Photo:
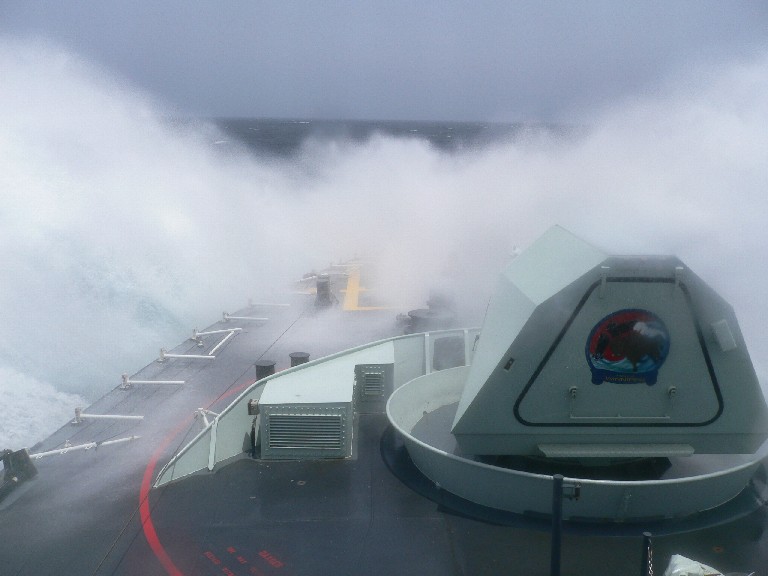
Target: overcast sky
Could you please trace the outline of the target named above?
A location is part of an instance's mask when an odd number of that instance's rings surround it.
[[[0,35],[45,37],[111,70],[183,114],[207,116],[534,121],[574,121],[590,110],[640,94],[653,93],[676,75],[723,62],[751,58],[768,47],[768,2],[652,1],[516,2],[382,1],[286,1],[194,2],[187,0],[74,1],[54,2],[0,0]]]

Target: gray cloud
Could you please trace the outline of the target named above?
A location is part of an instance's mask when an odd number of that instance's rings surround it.
[[[51,39],[119,73],[183,113],[211,116],[402,118],[418,119],[579,121],[583,114],[617,100],[654,92],[679,73],[726,60],[751,58],[767,45],[768,8],[761,2],[647,2],[625,5],[602,1],[586,3],[558,2],[239,2],[191,4],[180,0],[165,1],[103,2],[93,0],[62,3],[11,2],[0,7],[0,32],[17,35],[39,35]]]

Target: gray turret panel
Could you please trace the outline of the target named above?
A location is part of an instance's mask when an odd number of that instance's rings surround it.
[[[753,453],[768,435],[768,411],[732,308],[675,257],[608,257],[556,227],[519,257],[502,276],[500,290],[490,306],[474,362],[452,428],[461,449],[467,454],[591,454],[608,457],[618,452],[643,455],[679,454],[681,449],[703,453]]]
[[[517,337],[538,309],[540,304],[558,296],[559,291],[587,273],[605,259],[607,255],[574,236],[562,228],[555,225],[527,250],[514,259],[500,277],[496,291],[488,309],[470,373],[458,408],[454,426],[455,432],[463,429],[462,419],[481,394],[485,394],[485,386],[494,369],[504,365],[513,355],[507,354]],[[540,322],[548,322],[554,319],[542,318]],[[507,396],[505,389],[500,391],[501,396]]]

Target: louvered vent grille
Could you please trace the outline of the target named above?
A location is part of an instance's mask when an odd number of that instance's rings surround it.
[[[384,395],[384,387],[385,381],[383,372],[366,372],[363,376],[363,392],[366,397],[380,397]]]
[[[269,447],[282,449],[289,448],[295,449],[332,450],[338,450],[343,447],[342,429],[342,416],[338,415],[269,415]]]

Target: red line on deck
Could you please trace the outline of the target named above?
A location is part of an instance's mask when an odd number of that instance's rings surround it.
[[[183,572],[178,569],[162,544],[152,521],[149,499],[149,493],[151,489],[152,479],[158,461],[173,440],[181,431],[189,426],[192,416],[184,420],[166,436],[150,458],[144,472],[139,496],[140,504],[140,514],[144,535],[152,551],[162,566],[170,576],[184,576]],[[250,382],[228,391],[221,396],[215,399],[215,401],[221,400],[240,392],[254,383]]]

